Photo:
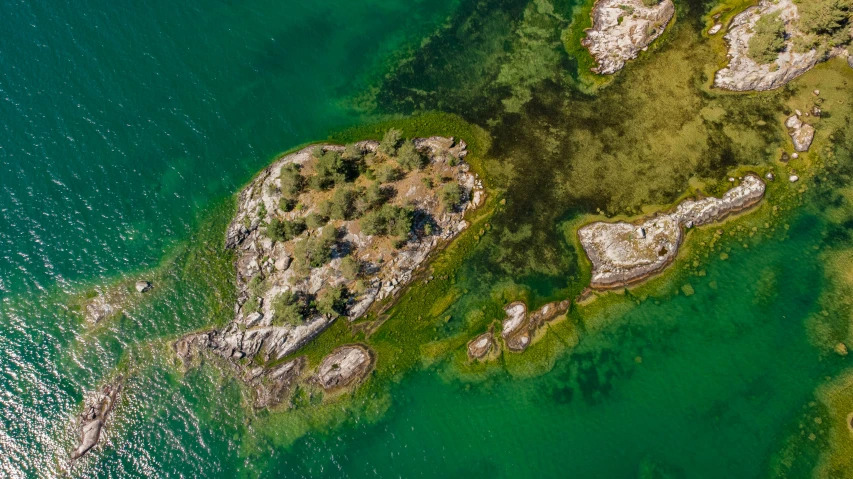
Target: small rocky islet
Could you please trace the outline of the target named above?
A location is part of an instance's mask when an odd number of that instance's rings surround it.
[[[254,406],[267,407],[279,404],[294,384],[308,372],[305,358],[286,359],[340,318],[352,322],[364,316],[378,302],[394,297],[412,278],[431,253],[469,226],[464,215],[484,202],[483,185],[464,160],[467,154],[466,142],[452,138],[434,137],[403,140],[392,130],[383,141],[363,141],[347,146],[317,145],[286,155],[261,172],[239,195],[236,215],[227,230],[225,247],[236,252],[237,301],[234,320],[223,328],[188,334],[175,343],[174,349],[187,367],[198,355],[211,354],[233,365],[241,379],[254,390]],[[374,362],[372,354],[364,345],[346,345],[329,354],[309,376],[326,391],[350,387],[368,372]]]
[[[583,248],[592,265],[592,275],[590,285],[592,289],[608,289],[621,288],[643,280],[664,270],[675,258],[684,238],[684,229],[720,221],[728,216],[755,206],[764,196],[765,184],[756,174],[745,175],[739,185],[731,189],[720,198],[709,197],[682,201],[673,211],[642,219],[634,223],[597,221],[582,227],[578,230],[578,237]]]
[[[84,409],[78,419],[78,428],[79,434],[77,446],[70,452],[70,459],[71,463],[81,458],[98,444],[108,420],[114,408],[119,394],[123,385],[123,377],[119,376],[103,386],[100,391],[89,394],[84,403]]]

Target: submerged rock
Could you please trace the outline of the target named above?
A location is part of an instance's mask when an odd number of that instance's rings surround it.
[[[581,42],[595,59],[598,65],[592,71],[599,74],[612,74],[622,69],[626,61],[637,57],[641,51],[662,34],[674,15],[675,10],[672,0],[662,0],[654,6],[647,7],[642,0],[598,0],[592,10],[592,28],[586,30],[586,37]]]
[[[346,387],[352,385],[364,377],[369,371],[373,362],[370,352],[366,347],[359,345],[346,345],[338,348],[324,358],[318,368],[316,380],[324,390],[329,391]]]
[[[789,116],[785,124],[788,129],[794,145],[797,152],[805,152],[809,149],[814,137],[815,131],[814,127],[805,123],[800,119],[799,114]]]
[[[847,356],[848,354],[848,349],[846,345],[842,342],[839,342],[834,348],[834,350],[838,355],[843,356]]]
[[[76,448],[70,454],[71,461],[76,460],[88,453],[99,441],[102,433],[122,386],[122,379],[120,375],[116,380],[104,386],[100,393],[92,394],[85,403],[84,411],[79,418],[80,439]]]
[[[725,193],[722,198],[705,198],[682,201],[671,213],[661,213],[637,223],[617,222],[595,222],[578,229],[578,237],[592,265],[592,277],[590,286],[595,289],[606,289],[619,288],[644,279],[665,269],[675,258],[683,237],[683,229],[719,221],[729,215],[746,209],[758,203],[764,195],[765,183],[755,175],[746,175],[741,184]]]

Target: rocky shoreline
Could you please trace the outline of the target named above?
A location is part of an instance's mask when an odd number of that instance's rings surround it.
[[[836,56],[846,57],[853,67],[853,61],[845,48],[831,49],[825,57],[814,48],[804,52],[796,52],[795,39],[804,35],[797,28],[799,16],[797,5],[791,0],[762,0],[759,4],[748,8],[733,18],[724,37],[729,46],[728,53],[729,61],[726,67],[716,72],[713,86],[734,91],[764,91],[778,88],[809,71],[818,63]],[[775,61],[765,64],[759,64],[748,55],[750,40],[754,34],[754,27],[762,16],[778,14],[785,27],[785,45]]]
[[[580,242],[592,265],[591,288],[601,290],[621,288],[643,280],[662,271],[674,261],[683,239],[683,229],[700,226],[719,221],[732,214],[743,211],[756,205],[764,196],[765,184],[757,175],[749,174],[744,177],[741,183],[724,194],[722,198],[701,198],[682,201],[671,213],[662,213],[635,223],[619,222],[595,222],[578,229],[578,235]]]
[[[622,69],[627,61],[635,58],[664,32],[665,28],[674,16],[675,8],[672,0],[662,0],[650,6],[642,0],[597,0],[591,12],[592,28],[585,30],[586,36],[580,43],[589,50],[598,65],[591,69],[596,74],[613,74]]]

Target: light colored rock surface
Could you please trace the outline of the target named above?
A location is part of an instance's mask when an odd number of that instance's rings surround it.
[[[718,33],[722,30],[722,25],[720,24],[715,24],[709,29],[708,34],[709,35],[714,35]]]
[[[582,45],[586,47],[597,62],[597,66],[591,70],[599,74],[612,74],[622,69],[626,61],[637,57],[640,51],[661,35],[674,15],[675,10],[672,0],[663,0],[656,6],[646,7],[641,0],[598,0],[591,11],[592,28],[586,30],[586,37],[582,41]]]
[[[368,349],[360,345],[346,345],[338,348],[323,359],[318,368],[316,379],[323,389],[327,391],[338,389],[349,386],[363,378],[369,371],[372,364],[372,358]]]
[[[793,115],[788,118],[785,124],[788,129],[796,151],[799,152],[805,152],[809,149],[814,137],[815,131],[814,127],[803,122],[798,115]]]
[[[492,350],[495,346],[493,331],[490,329],[489,331],[478,336],[477,336],[469,342],[467,346],[468,356],[470,360],[485,358]]]
[[[113,408],[121,388],[122,378],[120,377],[111,383],[106,385],[100,392],[89,395],[85,403],[84,410],[79,419],[79,441],[77,447],[70,454],[71,461],[76,460],[88,453],[99,441],[109,415]]]
[[[150,282],[146,281],[137,281],[135,285],[135,289],[140,293],[144,293],[150,290],[152,286]]]
[[[722,198],[701,198],[682,201],[671,213],[662,213],[636,223],[618,222],[594,222],[579,229],[578,233],[580,241],[592,264],[591,287],[595,289],[619,288],[646,278],[661,271],[674,260],[683,238],[683,229],[707,224],[721,220],[730,214],[741,211],[758,203],[764,195],[766,185],[756,176],[751,174],[744,177],[742,183],[724,194]]]
[[[714,83],[716,87],[737,91],[763,91],[778,88],[808,71],[820,61],[824,60],[815,49],[800,54],[794,50],[794,38],[800,34],[796,27],[796,21],[799,17],[796,4],[791,0],[763,0],[756,6],[750,7],[732,19],[725,38],[729,45],[729,62],[727,66],[716,73]],[[752,28],[761,16],[775,13],[780,12],[780,17],[785,24],[788,35],[785,48],[779,55],[774,63],[759,65],[747,56],[749,41],[753,34]],[[829,56],[846,55],[846,50],[836,48]]]
[[[789,176],[789,181],[792,183],[794,183],[798,181],[799,179],[798,175],[793,174]]]
[[[525,303],[519,301],[511,303],[504,308],[506,316],[502,324],[501,336],[510,351],[517,352],[523,351],[530,345],[535,332],[547,322],[567,311],[571,303],[569,300],[550,303],[529,315]]]

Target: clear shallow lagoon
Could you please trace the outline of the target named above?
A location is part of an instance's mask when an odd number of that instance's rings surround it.
[[[220,291],[179,267],[167,268],[155,300],[100,328],[89,328],[66,309],[67,295],[157,266],[198,239],[198,228],[220,231],[228,215],[226,199],[277,152],[372,119],[353,112],[353,99],[457,11],[458,1],[411,2],[213,2],[202,4],[89,2],[85,4],[6,2],[0,8],[7,25],[0,39],[0,188],[0,449],[0,471],[8,477],[54,477],[65,458],[72,432],[65,424],[79,409],[83,391],[91,390],[121,362],[132,362],[128,393],[104,446],[80,467],[90,477],[316,477],[635,477],[661,471],[688,477],[753,477],[767,475],[773,456],[792,432],[818,384],[841,367],[841,359],[824,355],[810,343],[804,322],[816,312],[825,277],[818,254],[827,228],[820,214],[808,206],[790,215],[788,236],[757,240],[747,249],[733,248],[727,260],[706,259],[704,276],[689,278],[695,295],[677,294],[679,283],[635,304],[627,300],[591,319],[578,347],[542,376],[520,380],[502,372],[481,380],[460,379],[445,362],[413,373],[392,388],[390,408],[377,422],[354,421],[332,429],[314,429],[290,446],[279,445],[260,417],[247,417],[235,382],[209,367],[178,375],[170,361],[167,340],[183,332],[205,326],[213,315],[206,298]],[[507,273],[480,267],[482,249],[464,263],[458,280],[474,296],[487,293]],[[524,280],[544,298],[567,286],[558,280],[533,276]],[[531,162],[525,173],[540,173],[560,164]],[[466,297],[452,312],[461,315],[479,303]],[[520,16],[516,3],[506,2],[506,16]]]

